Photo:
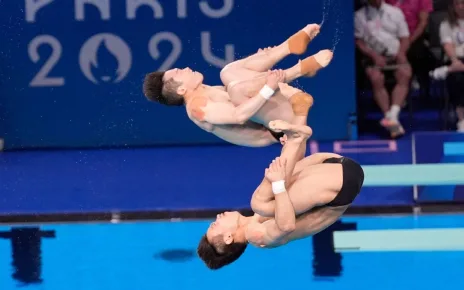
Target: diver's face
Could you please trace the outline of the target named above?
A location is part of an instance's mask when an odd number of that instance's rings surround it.
[[[177,94],[182,95],[189,91],[192,91],[202,84],[204,78],[202,74],[198,72],[194,71],[187,67],[188,68],[180,69],[177,68],[166,71],[164,75],[163,81],[166,81],[172,79],[177,82],[181,84],[177,90]]]
[[[213,241],[217,241],[221,235],[224,243],[229,244],[233,241],[233,236],[237,230],[239,226],[240,213],[236,212],[225,212],[217,215],[216,220],[210,224],[206,234],[207,238],[210,243],[213,243]]]

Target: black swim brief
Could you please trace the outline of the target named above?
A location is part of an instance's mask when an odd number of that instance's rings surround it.
[[[343,182],[342,187],[340,191],[334,199],[329,203],[325,206],[334,207],[343,206],[351,204],[359,193],[363,184],[364,180],[364,173],[362,167],[356,162],[346,157],[337,158],[333,157],[325,160],[323,163],[337,163],[342,165],[343,177]]]

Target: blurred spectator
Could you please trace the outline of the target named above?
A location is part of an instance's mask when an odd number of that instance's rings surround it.
[[[440,29],[440,39],[447,57],[451,64],[449,67],[448,73],[446,81],[451,102],[456,106],[456,113],[458,118],[457,129],[460,132],[464,132],[464,48],[464,0],[449,0],[448,15],[448,19],[442,22]]]
[[[410,45],[407,56],[412,68],[414,74],[417,78],[420,84],[425,85],[429,81],[428,72],[431,68],[432,69],[430,61],[426,61],[429,54],[428,50],[424,42],[424,33],[428,23],[429,14],[433,11],[433,5],[432,0],[386,0],[386,2],[401,9],[405,17],[410,34],[409,41],[410,41]]]
[[[408,94],[412,72],[406,55],[409,47],[409,30],[404,15],[400,9],[396,7],[386,3],[382,0],[367,0],[368,4],[355,13],[355,30],[356,44],[358,48],[365,57],[361,62],[365,70],[366,74],[372,85],[374,97],[376,102],[384,114],[381,124],[390,131],[391,137],[397,137],[404,134],[404,130],[399,121],[399,116],[401,108]],[[392,94],[391,99],[385,85],[385,73],[393,73],[396,81]]]

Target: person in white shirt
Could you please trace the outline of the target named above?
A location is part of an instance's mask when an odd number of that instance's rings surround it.
[[[448,74],[446,80],[449,95],[451,101],[456,108],[456,113],[458,118],[457,129],[458,132],[464,132],[464,0],[451,0],[448,9],[448,18],[441,23],[440,28],[440,39],[447,57],[451,63],[448,69]]]
[[[406,55],[409,47],[409,29],[403,13],[399,8],[388,4],[381,0],[368,0],[368,5],[360,9],[355,14],[355,29],[356,45],[365,57],[362,62],[367,76],[372,84],[374,97],[376,102],[384,114],[384,118],[380,122],[382,126],[389,130],[392,138],[399,137],[405,133],[404,129],[399,121],[399,115],[409,90],[412,74],[412,70]],[[385,73],[393,73],[396,80],[396,83],[391,96],[391,100],[385,86]]]

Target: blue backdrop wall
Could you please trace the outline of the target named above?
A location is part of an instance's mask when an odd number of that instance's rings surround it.
[[[268,0],[265,5],[260,1],[229,0],[215,1],[137,1],[133,0],[117,1],[76,0],[72,1],[34,0],[0,1],[0,138],[4,138],[7,149],[39,147],[92,147],[198,143],[221,143],[219,139],[195,127],[185,116],[184,108],[169,108],[147,102],[140,91],[144,75],[153,70],[189,66],[204,73],[206,84],[220,84],[219,71],[227,63],[255,52],[258,48],[276,45],[308,23],[323,23],[322,32],[311,45],[308,54],[326,48],[335,49],[335,57],[330,66],[318,74],[316,78],[301,80],[296,84],[314,95],[316,103],[309,119],[318,140],[346,139],[348,115],[355,111],[354,50],[352,31],[353,1],[331,0],[300,1],[292,0],[284,5],[282,1]],[[283,68],[294,64],[298,58],[289,57],[278,66]]]

